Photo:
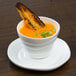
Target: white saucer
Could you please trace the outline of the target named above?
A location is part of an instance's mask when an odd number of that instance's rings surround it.
[[[50,53],[50,56],[46,57],[48,58],[42,59],[34,59],[30,58],[30,56],[28,54],[26,49],[24,49],[24,47],[20,39],[21,38],[19,38],[15,40],[9,45],[7,53],[8,57],[11,61],[12,62],[16,65],[22,68],[30,69],[35,70],[45,71],[52,70],[59,68],[61,66],[69,60],[71,55],[70,49],[67,44],[66,42],[59,38],[58,37],[54,44],[53,48]]]

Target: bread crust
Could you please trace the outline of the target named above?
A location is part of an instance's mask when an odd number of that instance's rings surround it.
[[[19,2],[16,4],[16,7],[20,15],[25,22],[25,25],[27,21],[28,26],[36,30],[39,28],[46,26],[45,25],[35,13],[34,13],[28,8],[23,4]]]

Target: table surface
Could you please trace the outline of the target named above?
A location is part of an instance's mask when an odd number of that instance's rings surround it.
[[[76,0],[0,0],[0,76],[76,76],[76,45],[75,47],[76,43]],[[59,37],[66,41],[69,45],[72,53],[71,59],[64,65],[58,69],[54,71],[43,72],[27,70],[28,69],[22,69],[16,66],[10,62],[7,56],[7,50],[8,46],[11,42],[12,41],[16,39],[17,38],[18,38],[16,30],[16,27],[18,23],[21,19],[15,7],[15,5],[18,1],[22,2],[27,6],[34,12],[38,15],[41,16],[45,16],[50,17],[56,20],[60,23],[61,27],[61,28],[60,32]]]

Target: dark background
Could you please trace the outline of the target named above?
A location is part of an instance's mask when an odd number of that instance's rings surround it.
[[[41,76],[39,75],[44,76],[76,76],[76,0],[0,0],[0,76]],[[51,72],[52,71],[46,72],[42,72],[34,71],[23,69],[17,67],[9,61],[8,57],[7,56],[7,50],[8,46],[10,43],[12,41],[18,37],[16,31],[16,27],[19,21],[21,21],[21,19],[15,7],[15,4],[19,1],[23,3],[27,6],[34,12],[39,16],[39,15],[44,16],[50,17],[56,20],[60,23],[61,27],[61,28],[60,32],[59,37],[66,41],[69,45],[72,53],[71,59],[63,66],[60,68],[56,70]]]

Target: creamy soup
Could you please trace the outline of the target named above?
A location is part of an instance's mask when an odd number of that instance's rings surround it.
[[[56,30],[55,26],[49,23],[45,23],[46,26],[42,28],[40,28],[36,30],[30,29],[27,25],[23,25],[19,30],[20,33],[25,36],[33,38],[44,38],[49,37],[55,34],[56,32]]]

